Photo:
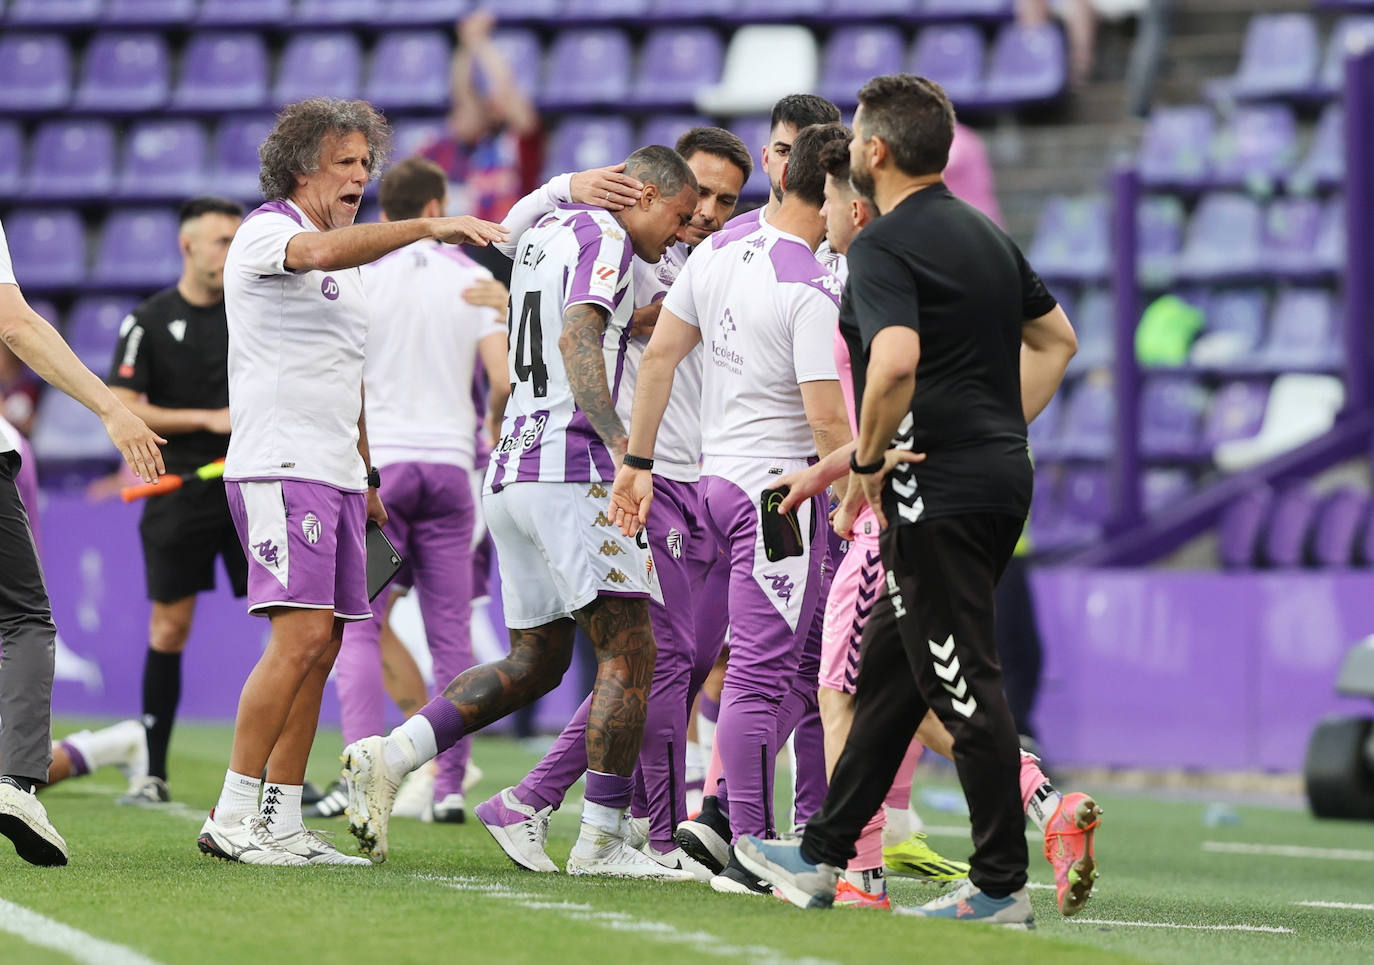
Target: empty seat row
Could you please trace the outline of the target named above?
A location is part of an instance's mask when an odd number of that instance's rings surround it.
[[[1038,467],[1035,482],[1035,494],[1029,521],[1030,546],[1035,551],[1045,551],[1086,544],[1100,539],[1111,510],[1111,487],[1109,470],[1104,466],[1092,465]],[[1176,467],[1152,467],[1144,471],[1142,479],[1143,505],[1147,512],[1154,511],[1175,501],[1195,486],[1190,470]]]
[[[39,291],[71,288],[87,284],[106,289],[147,291],[173,283],[182,271],[177,239],[178,224],[175,210],[156,208],[116,208],[109,211],[99,229],[92,256],[88,258],[86,228],[77,212],[67,209],[26,209],[11,213],[4,221],[16,277],[25,290]]]
[[[1321,494],[1301,483],[1276,491],[1269,487],[1258,487],[1230,505],[1220,522],[1218,548],[1221,564],[1230,569],[1315,567],[1332,568],[1374,565],[1374,503],[1367,492],[1346,486]]]
[[[1337,94],[1343,85],[1344,60],[1350,54],[1374,44],[1374,16],[1350,16],[1339,21],[1332,30],[1323,52],[1316,21],[1310,13],[1295,12],[1252,16],[1248,23],[1239,66],[1236,74],[1218,86],[1215,93],[1243,99],[1328,97]]]

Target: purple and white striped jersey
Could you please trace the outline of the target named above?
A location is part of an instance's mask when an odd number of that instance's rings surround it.
[[[603,209],[573,204],[561,204],[520,236],[514,254],[509,321],[509,376],[513,389],[505,411],[501,439],[491,456],[484,491],[491,493],[517,482],[561,482],[612,481],[615,465],[608,449],[575,402],[559,345],[565,311],[572,306],[589,302],[611,313],[603,338],[603,359],[613,402],[622,390],[629,325],[634,306],[631,244],[615,217]]]

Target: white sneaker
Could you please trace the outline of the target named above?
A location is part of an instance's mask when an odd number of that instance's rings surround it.
[[[205,854],[219,859],[249,864],[283,866],[304,866],[310,863],[306,858],[286,850],[270,832],[265,818],[259,814],[248,815],[235,825],[225,825],[215,821],[213,809],[202,827],[198,840],[198,847]]]
[[[629,847],[640,851],[648,845],[650,830],[650,820],[647,816],[642,818],[632,817],[627,815],[624,822],[625,838]]]
[[[548,856],[545,850],[551,806],[537,811],[522,802],[515,796],[513,787],[508,787],[475,807],[474,814],[509,858],[519,866],[531,871],[558,874],[559,868]]]
[[[337,849],[326,832],[320,832],[302,827],[293,833],[276,838],[277,844],[283,849],[306,860],[310,865],[339,865],[364,866],[372,864],[366,857],[343,854]]]
[[[19,857],[32,864],[44,866],[65,866],[68,862],[67,844],[49,820],[44,807],[33,790],[24,790],[6,780],[0,780],[0,834],[11,840]]]
[[[385,861],[388,851],[388,825],[399,784],[406,772],[392,773],[386,764],[385,755],[386,740],[393,739],[409,743],[409,738],[398,730],[392,737],[372,736],[346,746],[341,758],[344,764],[342,775],[348,796],[349,831],[359,840],[361,850],[376,864]],[[413,748],[405,748],[409,757],[413,758]]]
[[[690,871],[665,866],[643,852],[631,848],[622,836],[584,824],[579,838],[570,855],[566,867],[568,875],[577,875],[672,881],[694,881],[696,876]]]
[[[164,804],[170,802],[170,792],[165,782],[153,775],[134,776],[126,793],[115,800],[117,805],[129,805],[149,807]]]
[[[435,775],[431,766],[427,765],[409,773],[401,783],[392,810],[392,816],[418,819],[422,821],[433,821],[433,815]]]
[[[462,781],[461,791],[465,794],[469,793],[484,777],[484,771],[469,757]]]
[[[450,793],[441,800],[433,803],[432,812],[433,821],[443,823],[466,823],[466,810],[464,794],[458,793]]]
[[[646,845],[641,851],[664,867],[691,872],[696,881],[709,883],[714,876],[713,872],[704,865],[696,861],[689,856],[679,847],[665,853],[659,853],[650,846]]]

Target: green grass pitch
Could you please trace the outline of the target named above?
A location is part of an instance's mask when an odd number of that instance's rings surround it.
[[[1098,792],[1106,812],[1097,848],[1102,874],[1095,896],[1077,921],[1060,919],[1049,887],[1033,891],[1039,929],[1027,934],[856,910],[804,912],[772,899],[719,895],[699,884],[641,884],[534,874],[515,869],[477,823],[440,826],[399,819],[391,825],[391,860],[375,868],[254,869],[210,860],[196,851],[195,834],[218,789],[228,757],[229,729],[223,726],[183,725],[174,738],[171,785],[179,806],[164,810],[115,807],[123,782],[113,770],[53,788],[44,803],[71,846],[71,864],[63,869],[34,869],[0,848],[0,962],[13,965],[83,962],[147,965],[328,961],[358,965],[510,962],[664,963],[718,961],[795,963],[1172,962],[1374,962],[1374,824],[1320,823],[1298,811],[1241,806],[1239,825],[1209,828],[1202,821],[1204,804]],[[478,738],[474,756],[487,775],[471,796],[469,806],[520,778],[536,757],[511,741]],[[926,812],[934,845],[950,856],[966,856],[969,837],[949,815]],[[549,849],[556,862],[564,860],[576,834],[579,797],[554,816]],[[321,731],[310,776],[324,786],[337,773],[338,732]],[[941,889],[893,878],[889,886],[896,903],[916,905]],[[1052,879],[1032,836],[1031,882],[1046,886]],[[24,909],[73,929],[44,928],[48,947],[30,941],[35,920]],[[341,821],[313,823],[338,832],[345,850],[355,848]],[[1353,907],[1322,907],[1297,903],[1341,903]],[[82,722],[62,721],[59,735]]]

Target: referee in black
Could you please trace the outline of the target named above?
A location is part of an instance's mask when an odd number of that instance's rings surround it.
[[[202,196],[181,205],[179,239],[184,268],[177,284],[148,298],[123,321],[107,383],[118,398],[169,441],[163,451],[168,473],[185,474],[225,456],[230,432],[227,374],[227,328],[223,290],[223,269],[229,245],[244,215],[241,207],[230,200]],[[123,804],[154,804],[169,801],[166,758],[181,687],[181,657],[191,628],[197,593],[215,589],[215,559],[221,556],[235,596],[246,595],[247,565],[230,515],[222,481],[190,479],[181,489],[147,499],[140,524],[148,596],[151,601],[148,648],[143,679],[142,707],[149,754],[149,773],[132,779],[128,793],[118,800]]]
[[[843,535],[865,500],[878,514],[888,590],[865,630],[853,725],[820,815],[809,822],[799,848],[751,839],[736,848],[742,862],[799,905],[829,906],[838,872],[854,854],[859,831],[878,810],[918,724],[929,707],[953,734],[955,763],[969,806],[974,846],[968,884],[913,911],[921,915],[1034,927],[1026,886],[1027,851],[1018,781],[1020,744],[1003,688],[994,635],[994,587],[1010,559],[1030,508],[1033,482],[1025,428],[1055,393],[1077,344],[1070,322],[1012,241],[989,219],[953,195],[941,181],[954,131],[954,110],[938,84],[908,74],[874,78],[859,92],[850,173],[857,191],[874,198],[881,215],[856,238],[848,253],[850,271],[839,322],[851,352],[860,419],[845,499],[835,525]],[[793,483],[794,500],[844,474],[834,458]]]

